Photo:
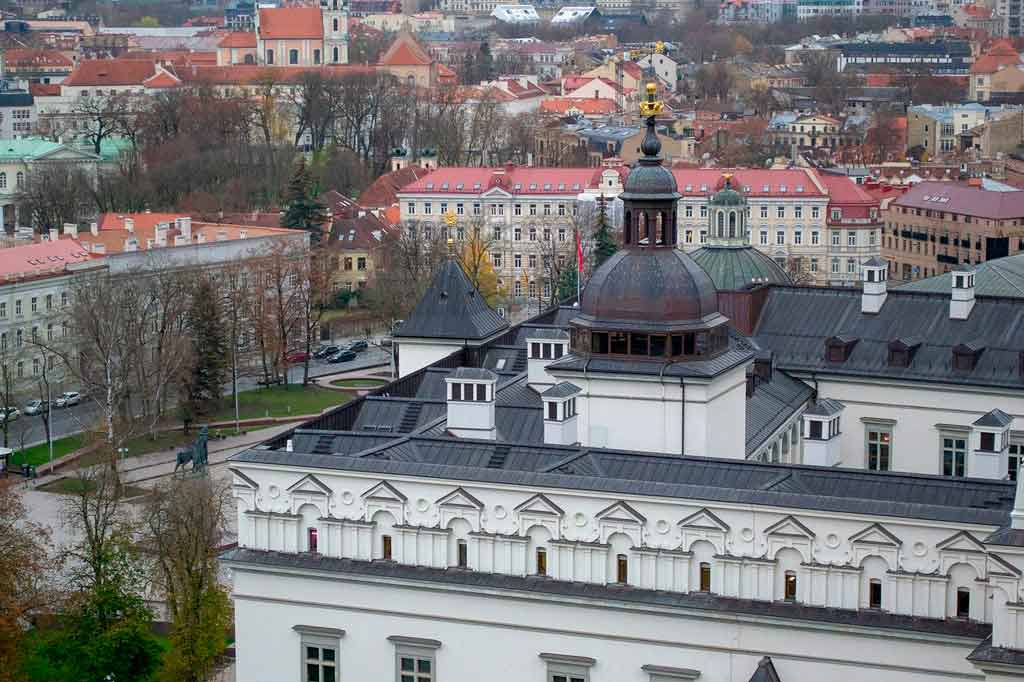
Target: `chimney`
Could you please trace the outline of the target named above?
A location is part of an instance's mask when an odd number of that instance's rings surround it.
[[[494,440],[496,435],[495,420],[495,391],[497,375],[488,370],[480,368],[460,367],[446,377],[447,413],[447,430],[455,437]]]
[[[58,241],[59,237],[59,230],[56,228],[51,228],[48,233],[49,235],[49,241],[54,242]]]
[[[96,243],[92,245],[92,252],[95,254],[105,254],[106,250],[105,245],[101,243]]]
[[[167,245],[167,233],[169,229],[169,225],[167,223],[161,222],[157,224],[155,234],[157,247],[162,247]]]
[[[132,238],[126,239],[124,243],[124,252],[133,252],[138,250],[138,241],[133,236]]]
[[[875,314],[879,313],[887,298],[887,281],[888,262],[877,257],[873,257],[861,265],[862,297],[861,311],[865,314]]]
[[[192,238],[192,234],[191,229],[192,225],[192,221],[191,217],[180,217],[176,219],[176,226],[179,232],[190,242]]]
[[[130,233],[134,233],[134,229],[135,225],[134,223],[134,219],[130,217],[124,217],[123,222],[124,229]]]
[[[93,236],[98,236],[99,231],[97,222],[91,222],[90,225],[90,231]]]
[[[206,238],[205,233],[199,231],[196,235],[196,243],[201,244],[207,243],[206,242]]]
[[[569,382],[560,382],[541,393],[544,411],[544,444],[559,445],[572,445],[578,443],[577,408],[576,398],[582,392],[579,387]]]
[[[78,227],[77,223],[63,223],[63,232],[64,234],[73,238],[77,238],[78,234]]]
[[[568,353],[569,336],[565,330],[544,328],[530,330],[526,337],[528,360],[528,386],[539,392],[555,384],[556,380],[546,372],[546,367],[552,362],[562,357]]]
[[[968,320],[975,303],[975,270],[968,266],[959,266],[951,272],[952,280],[952,287],[949,318],[955,320]]]
[[[243,230],[239,230],[238,237],[240,239],[246,239],[248,235],[247,230],[241,229]]]

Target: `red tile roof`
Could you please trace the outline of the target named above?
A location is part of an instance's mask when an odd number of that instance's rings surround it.
[[[82,60],[61,85],[87,87],[99,87],[140,85],[148,78],[156,74],[157,69],[153,61],[122,59]]]
[[[0,249],[0,281],[30,277],[63,274],[68,265],[88,261],[90,257],[81,244],[71,239],[61,239],[53,242],[49,241],[15,247]]]
[[[613,113],[617,110],[617,105],[613,100],[600,98],[548,98],[542,101],[540,108],[543,113],[550,113],[562,115],[566,114],[569,109],[575,109],[584,115],[595,115]]]
[[[29,92],[35,97],[49,97],[60,96],[61,92],[59,84],[29,83]]]
[[[994,73],[1005,67],[1022,64],[1020,55],[1007,40],[999,40],[989,50],[975,61],[971,68],[971,73],[982,74],[989,74]]]
[[[283,7],[279,8],[259,8],[259,37],[266,40],[279,39],[313,39],[318,40],[323,38],[323,27],[321,11],[319,7]]]
[[[622,65],[623,71],[634,79],[639,80],[643,78],[643,69],[637,63],[630,61],[625,61]]]
[[[190,216],[182,213],[135,213],[123,214],[105,213],[100,215],[98,222],[99,234],[95,235],[85,231],[79,234],[79,239],[85,245],[101,244],[107,253],[119,253],[124,251],[126,239],[136,238],[138,250],[145,250],[149,239],[155,240],[157,224],[162,223],[168,224],[167,245],[173,247],[175,238],[181,232],[175,228],[175,219]],[[206,244],[218,241],[218,237],[221,233],[229,240],[241,239],[244,231],[246,238],[293,234],[297,231],[285,228],[243,224],[229,224],[205,222],[193,220],[191,227],[192,238],[190,243],[198,243],[198,235],[203,235]],[[131,218],[134,222],[133,232],[129,232],[124,225],[124,218]]]
[[[604,169],[586,168],[545,168],[507,166],[494,168],[454,167],[436,169],[428,175],[402,188],[401,193],[441,194],[480,194],[497,187],[513,195],[575,195],[587,187],[597,184]]]
[[[242,65],[220,66],[192,66],[175,69],[175,74],[185,83],[231,84],[238,85],[258,83],[265,80],[271,80],[275,82],[289,81],[311,71],[328,75],[342,76],[349,74],[375,72],[375,67],[359,65],[321,66],[284,66]]]
[[[905,195],[892,202],[891,206],[897,206],[937,210],[993,219],[1024,218],[1024,191],[1002,192],[988,191],[980,188],[953,182],[921,182],[909,189]]]
[[[879,209],[879,201],[862,187],[848,177],[815,172],[818,179],[825,187],[829,196],[829,206],[843,209],[843,219],[858,218],[870,218],[870,209]]]
[[[386,66],[428,66],[434,61],[429,55],[417,42],[413,37],[406,32],[401,32],[389,48],[380,59],[378,64]]]
[[[369,209],[385,209],[394,205],[397,201],[397,192],[426,175],[430,172],[418,166],[408,166],[402,169],[385,174],[379,177],[360,194],[358,204]]]
[[[74,66],[74,62],[59,51],[55,50],[20,48],[9,48],[4,51],[4,63],[6,67],[30,67],[34,68],[47,67],[65,67],[69,69]]]
[[[256,48],[257,42],[255,33],[246,31],[238,31],[227,33],[218,43],[218,47],[223,48]]]
[[[178,87],[182,84],[181,80],[170,73],[166,71],[160,71],[155,75],[145,80],[144,83],[145,87],[151,89],[157,89],[174,88]]]
[[[347,217],[335,219],[331,225],[328,246],[341,251],[368,251],[378,248],[382,244],[385,237],[393,229],[372,213],[367,213],[361,216]]]
[[[705,196],[713,193],[724,186],[724,173],[731,173],[733,186],[748,197],[822,197],[827,195],[816,185],[814,176],[802,169],[755,169],[741,168],[735,169],[713,168],[687,169],[673,168],[679,191],[684,196]]]

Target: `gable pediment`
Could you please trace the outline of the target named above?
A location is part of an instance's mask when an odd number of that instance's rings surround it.
[[[850,537],[850,543],[856,543],[896,547],[902,546],[902,541],[879,523],[874,523]]]
[[[515,511],[520,514],[537,514],[555,516],[561,517],[565,513],[559,506],[555,504],[543,494],[536,494],[515,508]]]
[[[813,539],[816,534],[790,514],[779,521],[768,527],[764,532],[768,535],[775,535],[806,538]]]
[[[627,523],[642,524],[646,523],[646,518],[626,502],[620,501],[609,506],[596,514],[596,518],[601,521],[608,522]]]
[[[500,197],[507,198],[513,196],[508,191],[499,186],[496,186],[491,188],[484,192],[481,196],[484,198],[491,198]]]
[[[297,481],[286,489],[292,494],[299,493],[331,496],[332,490],[325,484],[312,474],[308,474]]]
[[[30,161],[45,161],[49,162],[58,161],[94,161],[98,159],[96,155],[65,146],[60,146],[30,159]]]
[[[961,531],[946,539],[936,545],[937,549],[941,551],[956,552],[962,552],[985,553],[985,547],[979,540],[965,531]]]
[[[243,473],[235,469],[230,469],[233,476],[232,486],[237,489],[258,490],[259,486],[254,480]]]
[[[396,488],[386,481],[382,481],[369,489],[360,496],[364,499],[368,499],[404,503],[407,501],[407,497],[398,491]]]
[[[478,511],[482,510],[484,506],[482,502],[460,487],[447,494],[437,500],[436,504],[442,506],[466,508],[470,508]]]
[[[998,555],[989,553],[988,558],[995,566],[994,570],[990,566],[989,573],[1002,573],[1014,576],[1019,576],[1022,574],[1021,570],[1016,567],[1012,564]]]
[[[728,532],[731,527],[705,507],[678,522],[679,527],[696,528],[710,530],[715,530],[723,532]]]

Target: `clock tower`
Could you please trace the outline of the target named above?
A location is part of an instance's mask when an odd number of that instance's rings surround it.
[[[348,11],[346,0],[320,0],[323,23],[324,47],[324,65],[348,64]]]

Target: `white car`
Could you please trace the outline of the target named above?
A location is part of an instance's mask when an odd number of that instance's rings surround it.
[[[64,408],[79,404],[81,399],[80,393],[76,392],[64,392],[56,399],[55,404],[57,408]]]
[[[21,415],[20,410],[16,407],[4,407],[0,409],[0,422],[5,421],[12,421],[16,419]]]

